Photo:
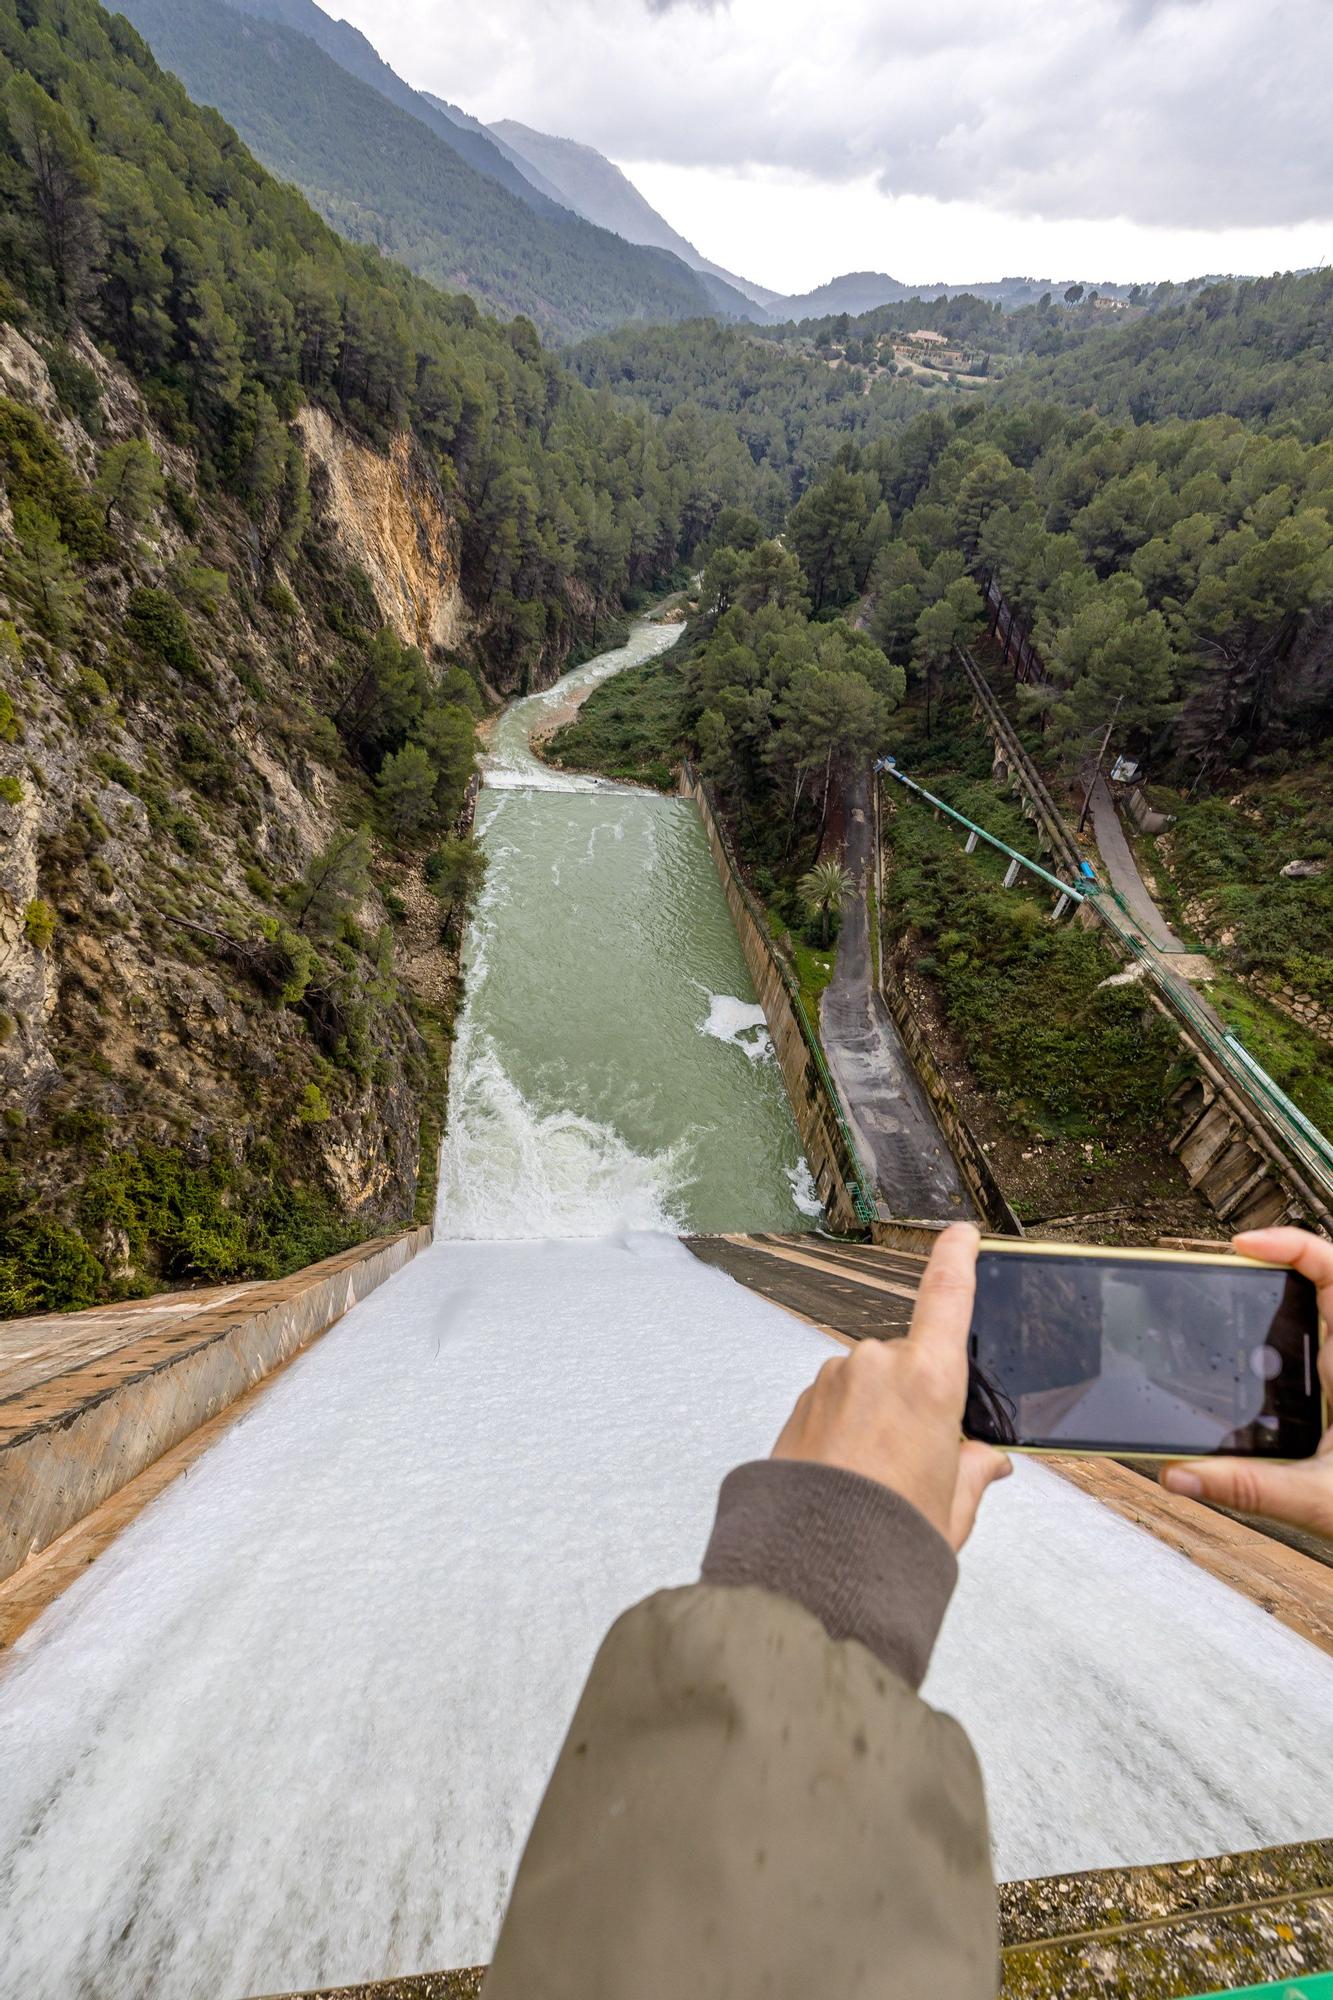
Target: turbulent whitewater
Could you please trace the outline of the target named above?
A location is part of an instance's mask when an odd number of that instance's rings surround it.
[[[470,942],[469,999],[455,1052],[436,1244],[319,1342],[55,1604],[0,1670],[0,2000],[224,2000],[485,1960],[524,1835],[598,1638],[636,1595],[694,1576],[720,1475],[768,1446],[793,1397],[830,1350],[821,1335],[697,1262],[673,1237],[680,1228],[799,1227],[810,1185],[703,841],[688,805],[620,790],[532,788],[520,784],[525,703],[492,751],[505,786],[483,795],[480,823],[492,869]],[[1320,1755],[1333,1696],[1333,1664],[1240,1598],[1048,1473],[1026,1465],[991,1500],[966,1558],[927,1691],[968,1723],[987,1774],[997,1865],[1004,1875],[1172,1857],[1328,1833]],[[658,628],[639,628],[630,650],[662,644]]]

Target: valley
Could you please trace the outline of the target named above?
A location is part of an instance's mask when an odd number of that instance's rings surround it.
[[[490,752],[477,820],[491,870],[472,924],[433,1245],[347,1316],[76,1582],[19,1646],[0,1682],[0,1744],[13,1779],[0,1812],[0,1949],[33,2000],[91,1976],[103,1995],[269,1992],[476,1963],[488,1954],[523,1835],[595,1638],[628,1597],[692,1573],[719,1473],[762,1446],[828,1344],[821,1334],[689,1257],[678,1231],[808,1227],[811,1204],[790,1114],[691,804],[529,769],[523,744],[548,702],[515,704]],[[999,1496],[971,1550],[928,1689],[972,1730],[988,1775],[1002,1878],[1314,1837],[1322,1826],[1323,1780],[1299,1750],[1327,1703],[1330,1660],[1237,1595],[1035,1465]],[[627,646],[579,671],[586,685],[671,642],[673,628],[639,626]],[[1261,1691],[1281,1680],[1281,1723]]]
[[[1019,1457],[967,1536],[964,1323],[932,1369],[900,1343],[942,1312],[923,1275],[947,1222],[971,1216],[1005,1245],[1221,1249],[1241,1227],[1333,1233],[1333,278],[1327,269],[1096,284],[992,276],[922,289],[877,269],[783,292],[703,254],[607,155],[508,102],[504,23],[422,17],[419,61],[306,0],[0,0],[0,2000],[451,2000],[478,1993],[555,1758],[603,1633],[648,1592],[662,1633],[695,1612],[795,1621],[732,1653],[709,1637],[690,1660],[657,1751],[652,1702],[673,1684],[666,1642],[574,1733],[560,1784],[589,1800],[598,1884],[708,1771],[651,1859],[646,1936],[688,1884],[659,1961],[684,1989],[787,1991],[765,1954],[802,1913],[792,1964],[846,1964],[838,1990],[941,1992],[949,1976],[899,1980],[901,1888],[939,1847],[949,1943],[992,1959],[998,1879],[1002,2000],[1183,2000],[1324,1969],[1333,1932],[1325,1734],[1333,1684],[1333,1561],[1322,1514],[1268,1505],[1261,1479],[1320,1480],[1317,1461],[1249,1468],[1251,1484],[1191,1497],[1116,1435],[1115,1457]],[[721,1480],[793,1480],[799,1511],[747,1517],[697,1586]],[[742,9],[646,10],[697,91]],[[637,17],[599,20],[588,91],[640,86],[613,63]],[[580,1908],[576,1837],[539,1862],[559,1921]],[[739,1971],[709,1899],[761,1895]],[[827,1401],[878,1382],[875,1424],[848,1444]],[[604,1917],[613,1958],[640,1935],[618,1908],[578,1922],[581,1980]],[[818,1756],[799,1809],[770,1789],[802,1754]],[[1277,1349],[1232,1345],[1248,1391]],[[649,1748],[598,1805],[625,1743]],[[982,1882],[985,1925],[952,1924]]]

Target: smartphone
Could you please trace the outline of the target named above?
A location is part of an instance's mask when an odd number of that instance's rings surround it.
[[[1232,1256],[986,1240],[980,1249],[969,1348],[969,1388],[963,1428],[967,1436],[1018,1450],[1174,1458],[1225,1454],[1294,1461],[1314,1454],[1326,1422],[1317,1364],[1321,1325],[1313,1283],[1286,1269]]]

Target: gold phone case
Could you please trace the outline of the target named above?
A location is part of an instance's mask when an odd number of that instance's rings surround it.
[[[1251,1265],[1263,1269],[1285,1270],[1289,1267],[1266,1260],[1245,1257],[1222,1247],[1216,1253],[1176,1251],[1122,1246],[1102,1247],[1093,1245],[982,1237],[978,1254],[994,1252],[1010,1255],[1068,1256],[1098,1260],[1159,1261],[1182,1265]],[[1216,1455],[1205,1452],[1156,1452],[1092,1446],[1069,1447],[1005,1445],[1005,1452],[1037,1457],[1087,1458],[1101,1456],[1119,1459],[1133,1458],[1151,1462],[1172,1463]],[[1327,1430],[1332,1412],[1321,1383],[1320,1402],[1323,1430]],[[1317,1343],[1321,1346],[1329,1334],[1323,1314],[1317,1314]],[[1305,1463],[1274,1457],[1263,1460],[1267,1464]]]

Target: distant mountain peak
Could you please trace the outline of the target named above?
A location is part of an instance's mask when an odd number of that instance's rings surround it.
[[[591,146],[575,140],[540,132],[510,118],[486,127],[492,139],[505,148],[521,165],[525,162],[545,186],[554,186],[563,200],[579,214],[633,243],[667,250],[700,273],[741,294],[743,299],[762,308],[781,296],[736,275],[708,259],[654,209],[622,169]],[[728,310],[726,299],[719,294],[718,303]]]

